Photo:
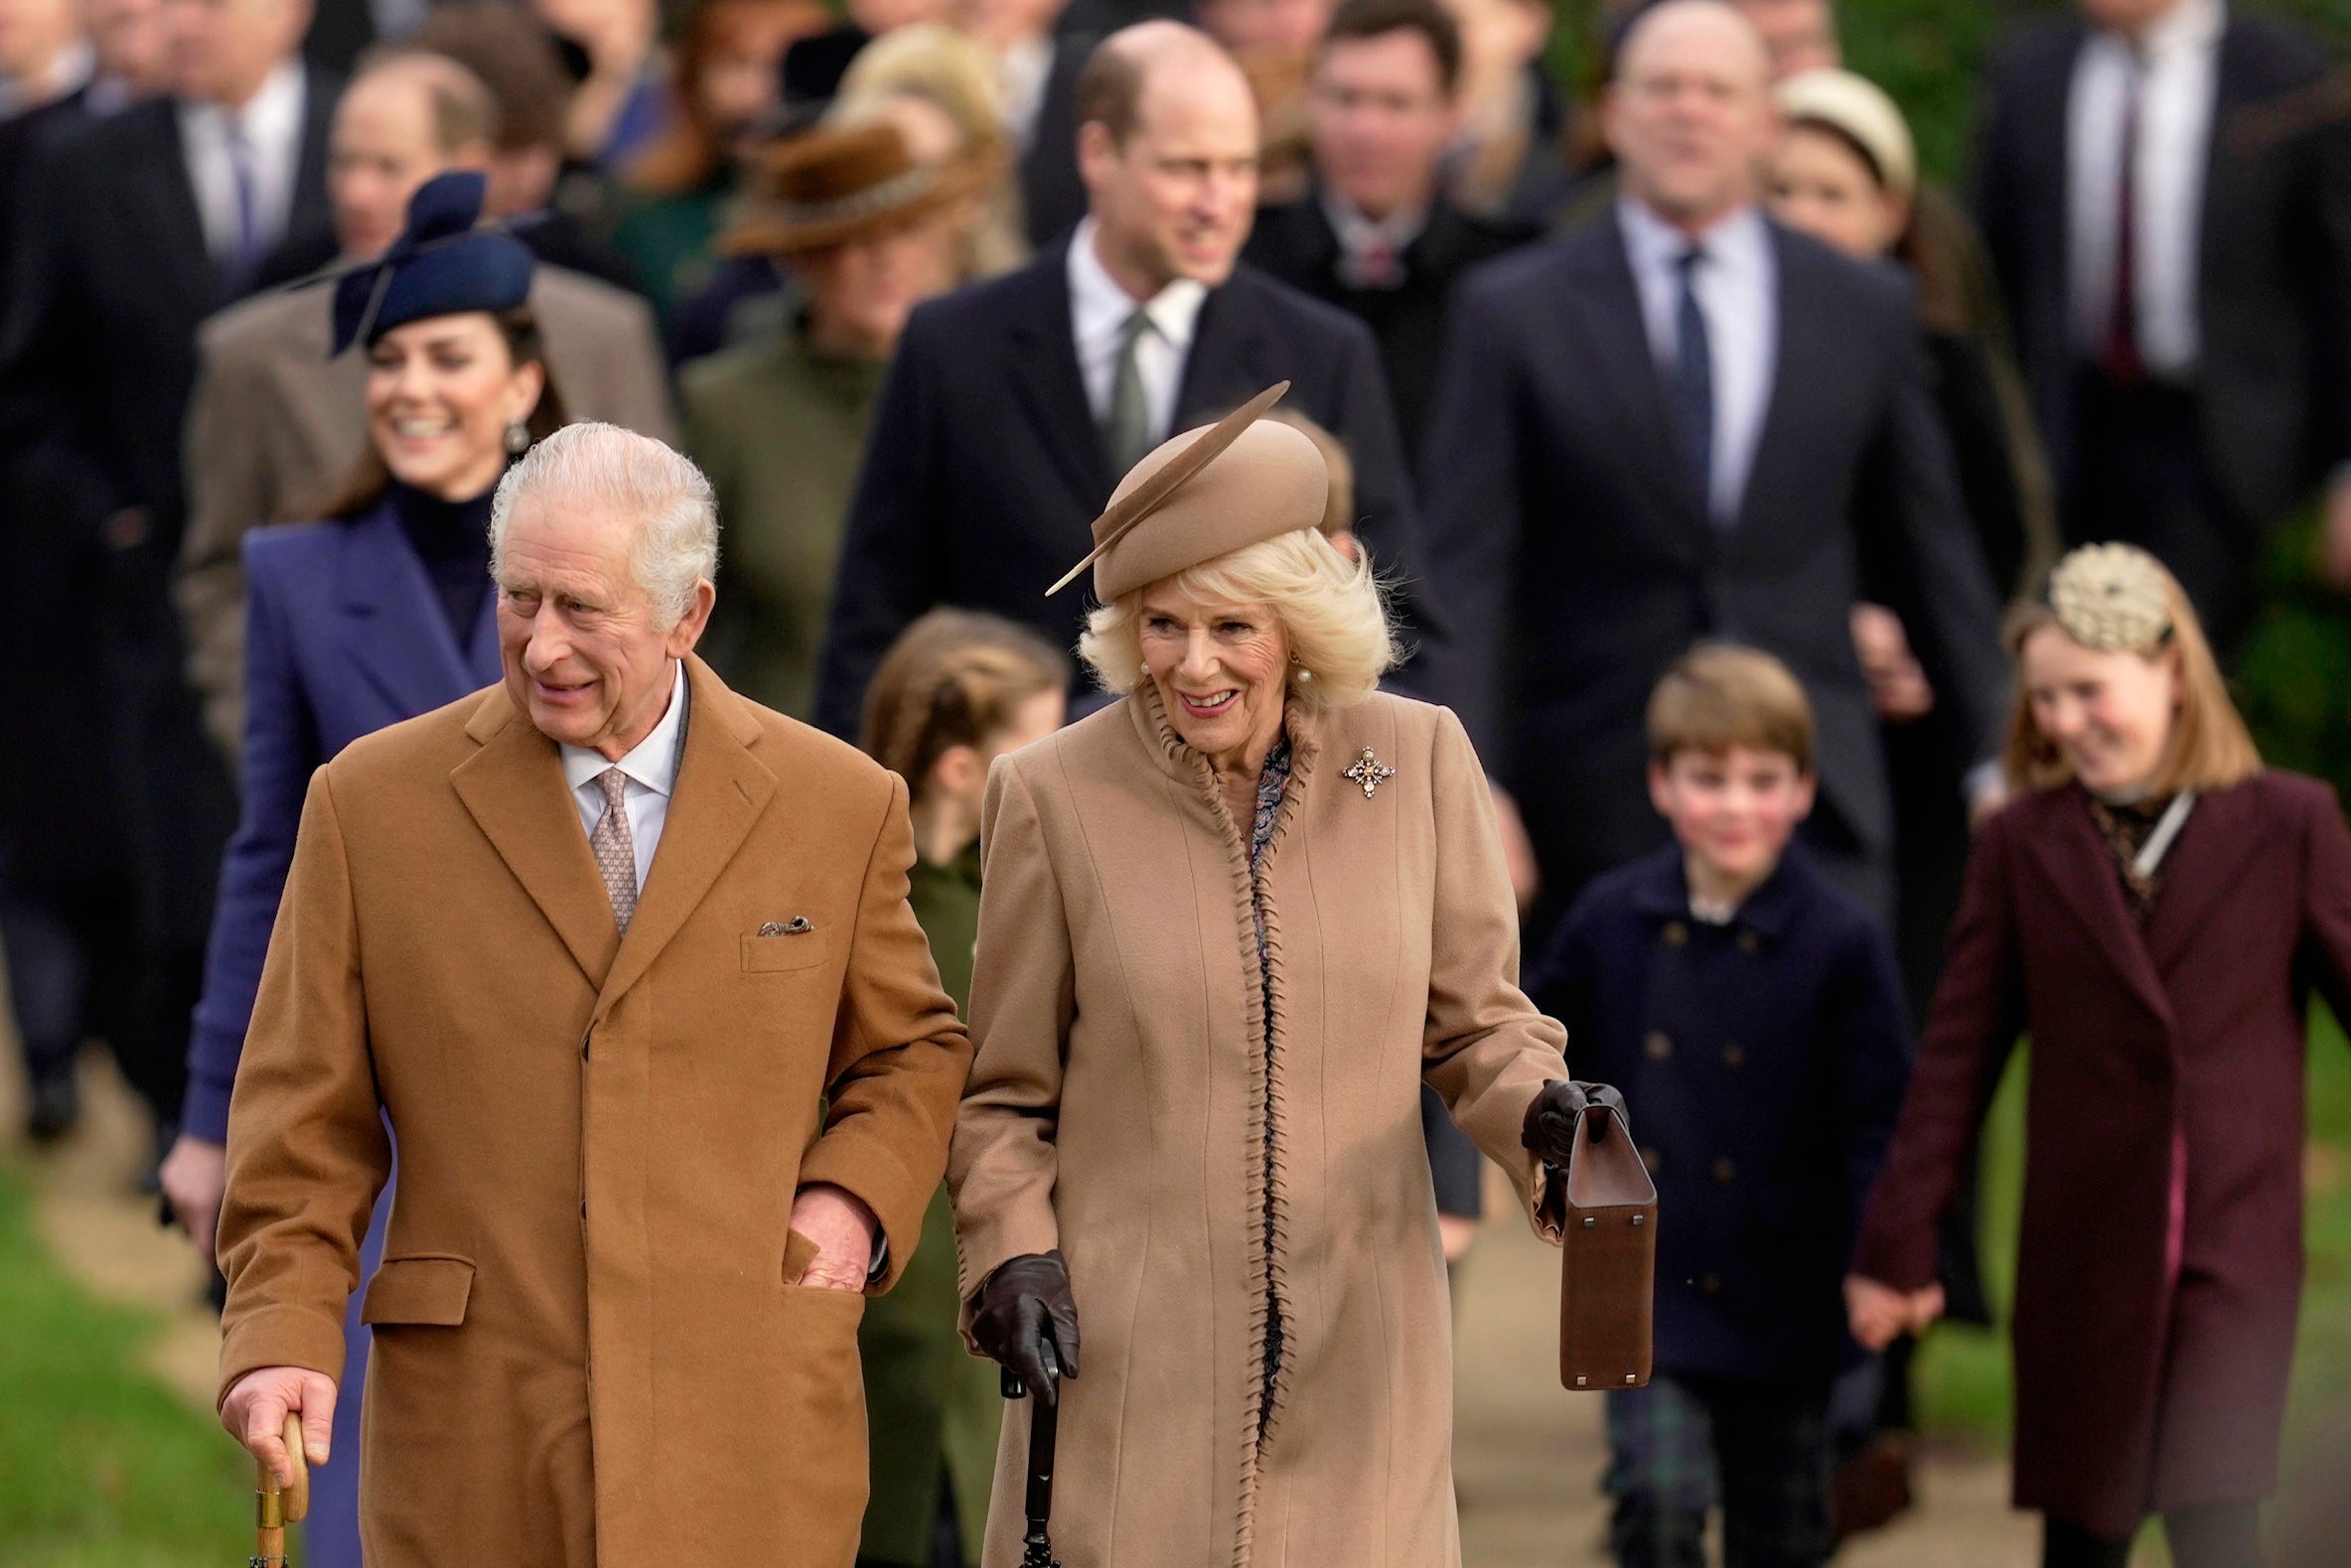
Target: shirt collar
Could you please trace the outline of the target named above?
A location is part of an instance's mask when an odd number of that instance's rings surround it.
[[[1325,188],[1317,190],[1317,199],[1343,249],[1354,254],[1382,242],[1399,255],[1425,230],[1430,211],[1425,207],[1398,210],[1383,219],[1372,219],[1339,194]]]
[[[1090,216],[1080,222],[1069,244],[1067,271],[1073,303],[1075,336],[1083,354],[1088,345],[1116,339],[1138,304],[1102,265],[1095,245],[1100,225]],[[1154,297],[1139,304],[1159,336],[1179,352],[1188,352],[1208,290],[1206,284],[1180,277],[1164,286]]]
[[[298,135],[303,103],[305,79],[300,59],[290,59],[271,71],[259,88],[234,116],[249,145],[257,149],[287,145]],[[203,125],[224,137],[230,123],[230,111],[224,106],[211,101],[184,100],[182,104],[183,123]]]
[[[1703,250],[1709,262],[1744,268],[1760,260],[1768,241],[1768,231],[1760,210],[1750,203],[1719,219],[1695,239],[1663,219],[1645,204],[1629,196],[1619,196],[1618,214],[1637,275],[1668,270],[1693,245]]]
[[[2179,53],[2191,53],[2215,46],[2227,22],[2225,0],[2180,0],[2179,4],[2144,30],[2134,45],[2115,34],[2116,41],[2145,61],[2155,61]]]
[[[666,711],[647,737],[616,763],[589,749],[562,744],[559,749],[567,785],[576,790],[594,782],[606,769],[618,767],[626,778],[664,797],[671,795],[682,752],[688,696],[683,662],[676,662],[672,691]]]

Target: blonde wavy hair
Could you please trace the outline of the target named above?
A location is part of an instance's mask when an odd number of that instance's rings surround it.
[[[1304,528],[1240,548],[1165,579],[1178,592],[1203,603],[1265,607],[1275,614],[1292,653],[1289,690],[1311,707],[1340,708],[1362,701],[1376,691],[1381,678],[1402,654],[1387,609],[1388,591],[1367,559],[1349,560],[1320,531]],[[1154,583],[1091,612],[1078,650],[1103,689],[1123,696],[1146,679],[1139,639],[1142,600]]]
[[[2174,661],[2180,677],[2180,700],[2164,750],[2148,783],[2149,792],[2159,797],[2190,789],[2205,793],[2235,785],[2263,772],[2264,765],[2256,745],[2233,702],[2195,611],[2174,575],[2149,558],[2161,578],[2168,635],[2159,645],[2133,655],[2153,662]],[[2047,629],[2072,640],[2054,610],[2044,603],[2031,603],[2011,613],[2004,630],[2004,642],[2018,670],[2002,765],[2010,787],[2020,790],[2047,788],[2069,783],[2074,774],[2056,745],[2040,732],[2033,718],[2031,695],[2023,680],[2022,659],[2025,642]]]

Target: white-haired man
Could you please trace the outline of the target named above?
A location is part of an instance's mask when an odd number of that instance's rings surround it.
[[[970,1050],[905,900],[913,849],[904,784],[850,749],[734,695],[691,651],[713,607],[717,532],[709,486],[691,464],[650,438],[585,423],[543,441],[501,485],[492,525],[504,682],[355,744],[315,776],[230,1112],[220,1257],[230,1285],[222,1329],[222,1421],[267,1463],[285,1465],[277,1427],[298,1409],[309,1459],[324,1462],[358,1239],[398,1138],[397,1194],[383,1262],[363,1307],[375,1338],[363,1440],[362,1537],[376,1568],[481,1560],[514,1567],[689,1560],[849,1564],[867,1486],[855,1333],[863,1296],[896,1278],[939,1182]]]

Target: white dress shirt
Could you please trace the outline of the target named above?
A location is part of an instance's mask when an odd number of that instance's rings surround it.
[[[183,99],[177,106],[183,148],[210,254],[218,261],[227,261],[236,247],[238,231],[236,177],[229,143],[232,120],[246,141],[251,159],[255,255],[264,257],[285,236],[301,161],[307,82],[298,59],[277,67],[247,103],[234,113],[217,104]]]
[[[1090,405],[1099,426],[1108,418],[1126,322],[1139,307],[1149,317],[1153,330],[1143,334],[1136,348],[1136,359],[1144,387],[1154,446],[1170,437],[1184,370],[1208,288],[1194,279],[1176,279],[1147,301],[1138,302],[1105,270],[1097,250],[1098,224],[1089,216],[1077,228],[1068,250],[1068,281],[1072,299],[1074,343]]]
[[[638,886],[642,896],[663,828],[685,739],[688,696],[682,661],[677,663],[668,708],[650,734],[616,763],[591,750],[567,745],[559,746],[563,772],[585,830],[591,837],[607,806],[598,780],[607,769],[617,767],[625,774],[624,802],[633,836]]]
[[[2183,379],[2195,370],[2200,347],[2198,293],[2204,192],[2226,13],[2222,0],[2184,0],[2146,31],[2136,47],[2115,33],[2093,32],[2079,52],[2072,76],[2067,125],[2070,280],[2074,342],[2086,356],[2095,358],[2108,342],[2114,303],[2123,132],[2134,74],[2141,72],[2135,167],[2133,273],[2136,345],[2148,370],[2166,379]]]
[[[1774,389],[1778,328],[1778,269],[1768,226],[1758,210],[1749,206],[1725,217],[1694,241],[1635,200],[1624,198],[1618,209],[1652,353],[1662,375],[1671,377],[1679,361],[1680,257],[1694,244],[1705,252],[1692,277],[1692,288],[1705,318],[1714,399],[1711,459],[1711,512],[1718,522],[1737,517]]]

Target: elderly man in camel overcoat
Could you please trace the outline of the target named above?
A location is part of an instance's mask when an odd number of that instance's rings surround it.
[[[315,775],[231,1107],[220,1249],[229,1283],[220,1373],[222,1420],[267,1464],[287,1466],[277,1427],[298,1409],[309,1460],[361,1465],[363,1541],[374,1568],[496,1563],[503,1568],[647,1568],[674,1562],[850,1564],[866,1492],[865,1426],[855,1337],[865,1295],[887,1288],[910,1254],[941,1173],[970,1050],[905,899],[914,854],[904,784],[847,747],[736,696],[691,652],[715,597],[716,524],[707,485],[689,463],[652,440],[593,423],[557,432],[508,474],[492,519],[504,683],[356,743]],[[363,1303],[374,1337],[360,1455],[326,1454],[343,1321],[368,1210],[385,1180],[397,1180],[384,1261]]]

